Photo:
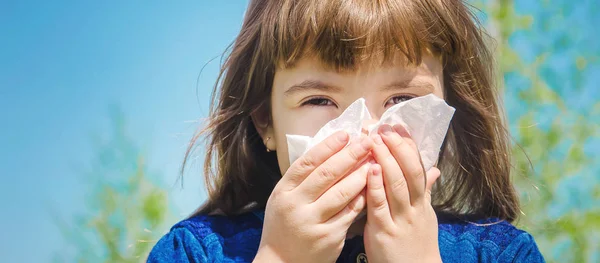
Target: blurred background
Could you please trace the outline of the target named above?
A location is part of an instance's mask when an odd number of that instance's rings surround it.
[[[179,171],[188,141],[207,115],[210,93],[218,72],[220,56],[239,30],[248,1],[28,1],[4,1],[0,2],[0,174],[0,227],[0,255],[2,262],[142,262],[153,245],[175,223],[191,213],[205,198],[201,176],[202,150],[197,151],[190,168],[181,179]],[[485,0],[472,2],[481,21],[496,40],[494,45],[513,141],[514,176],[523,203],[523,214],[517,225],[532,233],[548,262],[600,262],[600,53],[600,3],[596,0],[567,1],[563,0]]]

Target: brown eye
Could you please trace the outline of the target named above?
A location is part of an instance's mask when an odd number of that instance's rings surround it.
[[[314,98],[309,100],[308,100],[303,103],[302,102],[302,106],[306,105],[311,106],[335,106],[335,105],[331,100],[324,98]]]
[[[405,95],[399,95],[401,96],[397,96],[393,97],[387,101],[385,106],[388,107],[388,106],[392,106],[401,102],[410,100],[410,99],[414,98],[413,96]]]

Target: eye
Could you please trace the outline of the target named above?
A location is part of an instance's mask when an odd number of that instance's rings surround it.
[[[410,100],[410,99],[414,98],[414,96],[408,95],[401,95],[399,96],[395,96],[391,98],[387,101],[386,102],[385,107],[392,106],[401,102]]]
[[[303,106],[335,106],[335,105],[331,100],[326,98],[322,98],[318,97],[319,98],[313,98],[306,101],[301,104]]]

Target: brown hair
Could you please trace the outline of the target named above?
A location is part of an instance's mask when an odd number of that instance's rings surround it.
[[[425,51],[439,56],[444,66],[445,99],[456,111],[440,154],[438,166],[442,172],[443,180],[434,190],[433,203],[435,209],[457,215],[474,215],[482,217],[496,217],[510,221],[516,220],[519,210],[518,199],[510,180],[509,142],[498,92],[494,82],[493,60],[484,40],[486,36],[471,9],[460,0],[357,0],[335,1],[313,0],[253,0],[249,4],[242,27],[225,60],[213,94],[208,125],[191,140],[186,156],[187,161],[201,136],[206,135],[207,145],[204,170],[209,199],[196,213],[209,213],[218,211],[227,215],[237,214],[253,208],[264,208],[274,186],[281,177],[275,153],[267,152],[251,119],[253,113],[270,114],[270,97],[275,70],[279,67],[292,67],[303,55],[315,55],[328,65],[339,70],[350,70],[363,61],[389,62],[397,52],[405,56],[410,65],[419,65]]]

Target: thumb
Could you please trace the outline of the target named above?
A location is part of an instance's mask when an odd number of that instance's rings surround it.
[[[426,193],[425,193],[427,201],[429,204],[431,201],[431,194],[432,188],[436,180],[440,177],[441,173],[439,169],[435,167],[430,168],[426,173]]]

